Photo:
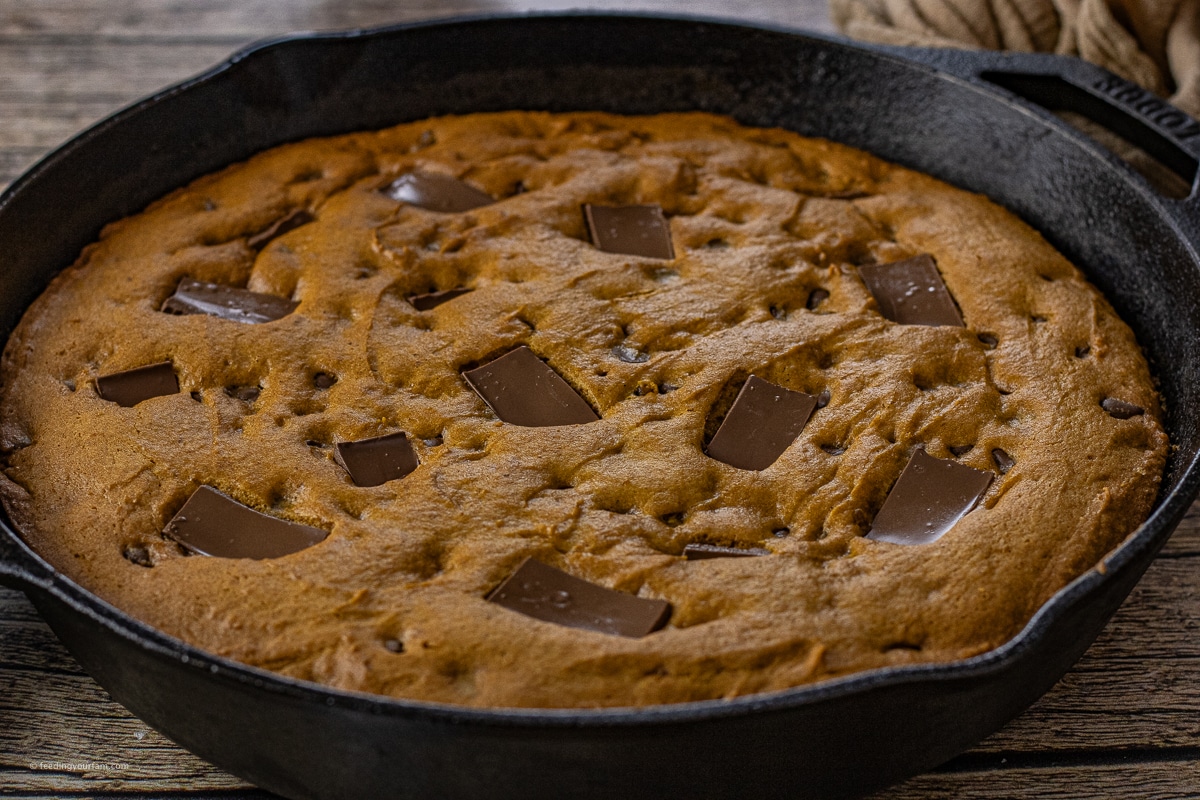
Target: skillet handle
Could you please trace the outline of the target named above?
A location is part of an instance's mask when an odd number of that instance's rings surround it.
[[[0,585],[23,590],[34,588],[49,588],[53,574],[52,569],[32,552],[19,537],[7,524],[0,522]]]
[[[1145,151],[1181,178],[1190,189],[1182,204],[1190,210],[1200,210],[1200,194],[1197,177],[1200,170],[1200,123],[1161,98],[1135,84],[1081,59],[1043,54],[1008,54],[989,51],[939,50],[911,48],[885,48],[907,59],[914,60],[973,83],[998,87],[1020,98],[1050,111],[1070,111],[1080,114]]]

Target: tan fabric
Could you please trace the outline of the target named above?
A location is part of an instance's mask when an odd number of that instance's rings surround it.
[[[1193,116],[1200,116],[1200,0],[830,0],[831,16],[841,31],[860,40],[899,45],[983,48],[1027,52],[1047,52],[1079,56],[1162,95]]]

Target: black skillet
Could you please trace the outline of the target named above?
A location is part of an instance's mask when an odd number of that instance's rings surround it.
[[[1035,104],[1078,111],[1135,141],[1195,187],[1200,125],[1135,87],[1083,63],[1053,57],[876,49],[815,36],[707,21],[639,16],[570,15],[490,18],[288,39],[253,47],[212,70],[104,120],[52,153],[0,196],[0,330],[10,331],[26,306],[107,222],[138,211],[156,197],[203,174],[280,142],[393,124],[439,114],[500,109],[601,110],[631,113],[702,109],[844,142],[993,197],[1031,223],[1085,270],[1133,327],[1161,383],[1174,450],[1154,514],[1120,549],[1054,597],[1015,639],[995,651],[958,663],[883,670],[768,695],[634,710],[473,710],[352,694],[280,677],[211,656],[134,621],[61,576],[28,549],[7,524],[0,531],[0,579],[24,590],[84,669],[137,716],[213,764],[287,797],[845,797],[872,790],[943,762],[1002,725],[1055,683],[1092,641],[1161,547],[1198,490],[1200,437],[1192,410],[1200,406],[1200,229],[1197,198],[1167,200],[1115,157]]]

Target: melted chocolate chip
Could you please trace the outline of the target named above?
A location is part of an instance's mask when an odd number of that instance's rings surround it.
[[[937,326],[964,326],[963,320],[955,303],[945,285],[932,257],[927,254],[896,262],[861,266],[857,270],[878,304],[884,317],[900,324]]]
[[[613,347],[611,352],[620,360],[627,363],[646,363],[649,359],[649,354],[624,345],[618,345]]]
[[[371,487],[404,477],[417,468],[418,460],[415,452],[405,433],[401,432],[352,442],[337,442],[336,447],[336,459],[350,475],[356,486]]]
[[[1015,465],[1015,461],[1005,450],[998,448],[994,448],[991,454],[1000,474],[1005,474]]]
[[[591,630],[607,634],[638,638],[657,630],[665,625],[671,613],[671,605],[665,601],[646,599],[602,587],[532,559],[528,559],[487,597],[488,601],[533,618],[563,626]]]
[[[164,312],[181,315],[194,314],[203,314],[233,321],[251,324],[270,322],[288,315],[298,307],[300,303],[275,296],[232,287],[185,278],[181,281],[174,294],[165,301],[160,309]]]
[[[337,381],[337,377],[331,374],[323,372],[314,373],[313,382],[315,388],[323,390],[331,388]]]
[[[809,296],[806,303],[806,308],[811,311],[816,310],[830,295],[829,291],[822,288],[817,288],[812,291]]]
[[[313,222],[316,218],[306,209],[296,209],[273,223],[265,229],[247,239],[247,245],[252,249],[259,250],[272,240],[306,224]]]
[[[1127,419],[1144,414],[1144,408],[1118,399],[1109,397],[1104,399],[1101,403],[1102,408],[1113,417],[1117,419]]]
[[[230,397],[246,403],[254,403],[259,397],[261,393],[261,387],[255,386],[230,386],[225,389],[226,394]]]
[[[264,514],[247,507],[209,486],[200,486],[162,532],[193,553],[215,557],[263,559],[281,557],[304,549],[325,540],[327,531]]]
[[[686,560],[700,560],[730,557],[753,557],[769,555],[769,551],[759,548],[746,548],[746,549],[694,543],[686,545],[682,553]]]
[[[448,290],[436,291],[418,295],[413,295],[408,298],[411,305],[418,311],[427,311],[453,299],[471,292],[472,288],[457,288]]]
[[[171,361],[165,361],[160,363],[96,377],[97,394],[103,399],[115,403],[123,407],[131,407],[147,399],[179,393],[179,385]]]
[[[600,250],[605,252],[669,260],[675,258],[669,225],[659,205],[648,205],[612,206],[585,204],[583,208],[592,243]]]
[[[915,545],[931,543],[941,537],[975,506],[991,482],[993,475],[955,462],[930,456],[922,450],[916,450],[873,521],[868,538],[903,545]]]
[[[408,203],[432,211],[446,213],[464,212],[493,203],[495,199],[482,191],[460,180],[447,176],[433,173],[414,171],[401,176],[385,189],[384,193],[396,201]]]
[[[503,422],[521,426],[534,427],[584,424],[600,419],[585,400],[556,372],[525,346],[521,346],[480,367],[464,372],[463,377]]]
[[[740,469],[761,470],[772,465],[800,433],[816,406],[817,398],[807,394],[786,389],[752,375],[742,388],[714,437],[707,447],[707,455]]]
[[[132,563],[142,567],[152,567],[153,565],[150,554],[147,548],[139,545],[135,545],[126,548],[123,552],[123,557]]]

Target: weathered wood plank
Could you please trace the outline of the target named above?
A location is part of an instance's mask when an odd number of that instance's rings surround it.
[[[605,11],[638,10],[727,17],[832,31],[822,0],[608,0],[583,4],[577,0],[542,0],[538,2],[516,2],[509,0],[356,0],[334,3],[306,0],[282,2],[275,0],[172,0],[168,2],[146,2],[142,0],[109,0],[99,3],[83,0],[5,0],[0,3],[0,33],[26,36],[71,34],[122,37],[157,34],[255,37],[294,30],[325,30],[373,26],[460,14],[569,10],[582,7],[602,7]]]
[[[1079,800],[1083,798],[1120,798],[1124,800],[1173,800],[1200,796],[1200,761],[1194,757],[1177,760],[1146,761],[1133,759],[1126,763],[1100,763],[1066,764],[1050,762],[1037,766],[1013,765],[1001,762],[995,768],[964,772],[935,771],[912,779],[896,787],[873,796],[872,800],[995,800],[999,798],[1037,798],[1041,800]]]

